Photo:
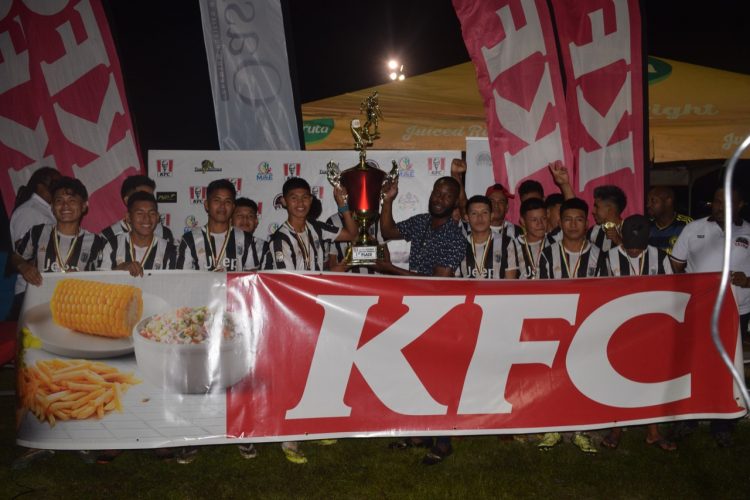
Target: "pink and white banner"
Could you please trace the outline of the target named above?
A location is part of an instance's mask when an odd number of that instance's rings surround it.
[[[613,184],[623,188],[628,198],[626,213],[640,212],[644,204],[644,130],[641,28],[638,0],[552,0],[557,26],[567,85],[566,96],[571,147],[576,159],[576,183],[573,188],[585,199],[593,200],[593,188],[604,184]]]
[[[126,101],[120,67],[105,15],[99,0],[77,0],[50,2],[35,2],[12,0],[0,3],[0,155],[0,188],[6,210],[11,213],[18,188],[26,183],[34,171],[42,166],[56,167],[63,175],[79,178],[90,192],[89,213],[82,224],[90,230],[97,231],[118,219],[124,210],[120,196],[120,185],[125,176],[141,172],[141,163]]]
[[[479,90],[484,100],[488,126],[488,133],[496,181],[505,185],[514,193],[518,184],[529,177],[540,181],[549,192],[555,191],[554,185],[546,168],[549,163],[559,160],[568,165],[574,164],[569,146],[565,100],[553,28],[546,0],[453,0],[461,25],[466,46],[476,67]]]

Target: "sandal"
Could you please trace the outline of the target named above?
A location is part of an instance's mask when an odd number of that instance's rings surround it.
[[[646,444],[655,446],[659,448],[664,451],[668,451],[672,452],[677,450],[677,446],[675,442],[661,437],[651,442],[647,437]]]
[[[452,454],[452,447],[442,448],[438,446],[433,446],[430,450],[424,457],[422,461],[423,465],[435,465],[442,462],[445,458]]]
[[[609,432],[601,441],[600,443],[603,447],[614,450],[618,448],[619,444],[619,438],[613,432]]]

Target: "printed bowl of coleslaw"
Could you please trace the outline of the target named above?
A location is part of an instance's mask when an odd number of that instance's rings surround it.
[[[238,331],[230,314],[215,314],[207,306],[197,307],[182,307],[166,313],[153,315],[143,319],[135,326],[133,334],[135,355],[139,373],[150,383],[174,392],[185,394],[198,394],[223,391],[246,376],[250,369],[248,342]]]

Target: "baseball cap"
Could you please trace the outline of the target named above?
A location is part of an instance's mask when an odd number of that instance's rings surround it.
[[[489,197],[492,193],[498,191],[504,194],[508,198],[514,198],[515,196],[508,191],[502,184],[496,183],[487,188],[485,196]]]
[[[643,215],[631,215],[624,220],[621,230],[622,234],[622,244],[625,249],[644,249],[648,246],[649,234],[649,219]]]

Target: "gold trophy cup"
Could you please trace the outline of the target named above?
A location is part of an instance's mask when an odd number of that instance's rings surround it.
[[[383,186],[386,182],[390,182],[398,178],[398,168],[396,162],[392,160],[392,169],[388,174],[366,160],[366,150],[378,136],[378,119],[382,117],[378,104],[377,91],[363,101],[361,108],[367,115],[367,120],[362,127],[359,120],[353,120],[350,127],[355,140],[355,149],[360,152],[358,164],[341,172],[337,164],[332,161],[327,164],[327,179],[335,187],[343,186],[347,192],[347,203],[358,226],[358,235],[354,242],[350,245],[344,260],[347,265],[374,265],[378,258],[382,258],[384,250],[370,230],[378,218]]]

